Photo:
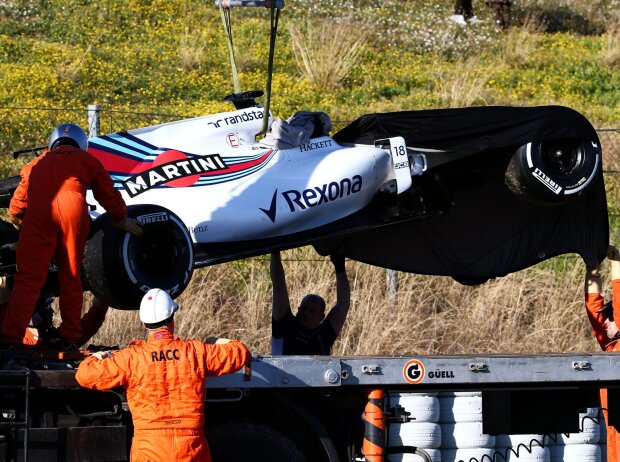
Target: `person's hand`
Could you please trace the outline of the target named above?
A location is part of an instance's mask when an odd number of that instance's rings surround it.
[[[10,221],[14,226],[17,230],[21,229],[23,220],[21,217],[18,217],[14,215],[10,215]]]
[[[221,338],[213,336],[206,339],[205,343],[210,344],[226,344],[231,342],[231,340],[226,338]]]
[[[620,334],[620,333],[616,324],[615,321],[611,321],[607,319],[604,324],[606,330],[606,334],[609,340],[613,340],[617,338]]]
[[[113,223],[113,226],[117,228],[127,232],[135,236],[142,236],[143,232],[142,224],[136,218],[125,217],[125,219],[119,222]]]
[[[620,261],[620,251],[615,246],[611,245],[609,247],[608,245],[607,258],[611,261]]]
[[[343,255],[337,254],[330,254],[330,259],[331,261],[334,266],[336,273],[341,273],[345,272],[345,258]]]
[[[98,351],[93,353],[90,355],[100,360],[106,359],[107,358],[112,357],[112,355],[111,351]]]
[[[601,293],[602,289],[602,276],[600,271],[600,267],[601,266],[597,265],[593,267],[587,267],[585,274],[585,293]]]

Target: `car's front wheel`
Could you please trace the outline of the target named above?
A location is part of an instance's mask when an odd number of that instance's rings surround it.
[[[186,228],[178,216],[166,209],[153,205],[136,205],[128,208],[128,216],[138,219],[142,224],[144,232],[142,236],[136,237],[113,227],[107,213],[101,216],[93,223],[93,234],[88,242],[82,267],[82,278],[85,288],[91,291],[95,296],[113,307],[123,309],[138,309],[143,294],[153,287],[165,290],[174,298],[185,289],[191,278],[193,270],[193,250],[191,238]]]
[[[513,155],[506,171],[505,180],[506,184],[511,191],[523,199],[542,204],[556,204],[569,201],[585,191],[591,183],[601,165],[601,152],[600,145],[596,142],[577,139],[561,139],[559,140],[547,140],[540,142],[531,142],[520,147]]]

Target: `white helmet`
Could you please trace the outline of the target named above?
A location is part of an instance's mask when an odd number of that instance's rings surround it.
[[[179,308],[178,304],[174,302],[166,291],[158,288],[154,288],[149,290],[142,298],[140,306],[140,319],[143,323],[150,324],[155,324],[165,320],[172,316]]]
[[[55,128],[50,137],[48,143],[48,149],[51,150],[63,144],[72,145],[83,150],[87,150],[88,144],[88,137],[82,128],[77,125],[68,123],[69,124],[62,124]]]

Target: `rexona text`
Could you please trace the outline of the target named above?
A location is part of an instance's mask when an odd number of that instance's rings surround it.
[[[345,178],[336,183],[336,181],[316,187],[303,190],[291,190],[283,192],[282,195],[288,203],[291,212],[295,212],[296,209],[302,210],[334,201],[346,196],[360,192],[362,185],[362,176],[356,175],[351,178]]]

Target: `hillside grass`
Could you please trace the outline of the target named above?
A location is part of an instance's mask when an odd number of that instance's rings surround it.
[[[597,127],[620,127],[620,2],[616,0],[521,0],[514,5],[513,27],[506,31],[498,30],[483,2],[474,2],[481,23],[462,28],[447,21],[453,2],[413,0],[328,0],[305,2],[289,0],[281,18],[274,75],[272,108],[274,115],[287,118],[298,110],[327,111],[337,130],[364,113],[479,105],[567,105],[583,113]],[[87,127],[87,104],[100,104],[102,109],[102,129],[105,133],[232,109],[220,99],[232,91],[227,51],[219,15],[211,0],[138,0],[94,2],[83,0],[7,0],[0,3],[0,175],[16,174],[27,157],[13,161],[11,154],[15,150],[44,145],[53,126],[70,121]],[[334,351],[339,354],[510,353],[597,351],[582,305],[582,262],[574,256],[565,256],[478,287],[464,287],[448,278],[400,274],[398,297],[393,301],[386,293],[385,270],[349,261],[348,265],[353,291],[351,313]],[[267,260],[259,258],[198,270],[188,290],[181,296],[177,330],[184,336],[222,335],[242,338],[257,352],[268,353],[270,330],[270,291]],[[243,90],[264,88],[268,46],[268,13],[261,9],[233,10],[235,47]],[[329,263],[318,258],[311,249],[298,249],[284,254],[293,307],[306,292],[320,292],[333,304],[333,275]],[[112,311],[96,342],[125,345],[133,336],[142,336],[136,313]],[[605,168],[619,168],[620,142],[613,132],[604,135]],[[618,212],[618,179],[612,175],[605,177],[611,211]],[[612,218],[612,239],[618,243],[617,218]]]
[[[387,289],[385,270],[349,260],[347,265],[352,291],[352,303],[346,324],[334,347],[334,353],[341,355],[393,355],[440,354],[578,352],[599,351],[590,329],[583,303],[583,263],[574,255],[554,259],[554,265],[544,264],[474,287],[463,286],[447,277],[437,277],[398,273],[399,290],[395,299],[391,299]],[[177,331],[184,336],[203,338],[215,335],[242,339],[257,354],[270,354],[271,290],[268,271],[268,258],[255,258],[247,261],[215,266],[197,271],[189,287],[177,300],[182,307],[176,317]],[[311,292],[324,296],[329,307],[336,303],[333,269],[329,260],[317,257],[309,248],[285,251],[283,257],[292,305],[295,309],[304,295]],[[102,329],[93,340],[94,343],[124,345],[133,338],[142,338],[144,334],[136,313],[111,310]]]

